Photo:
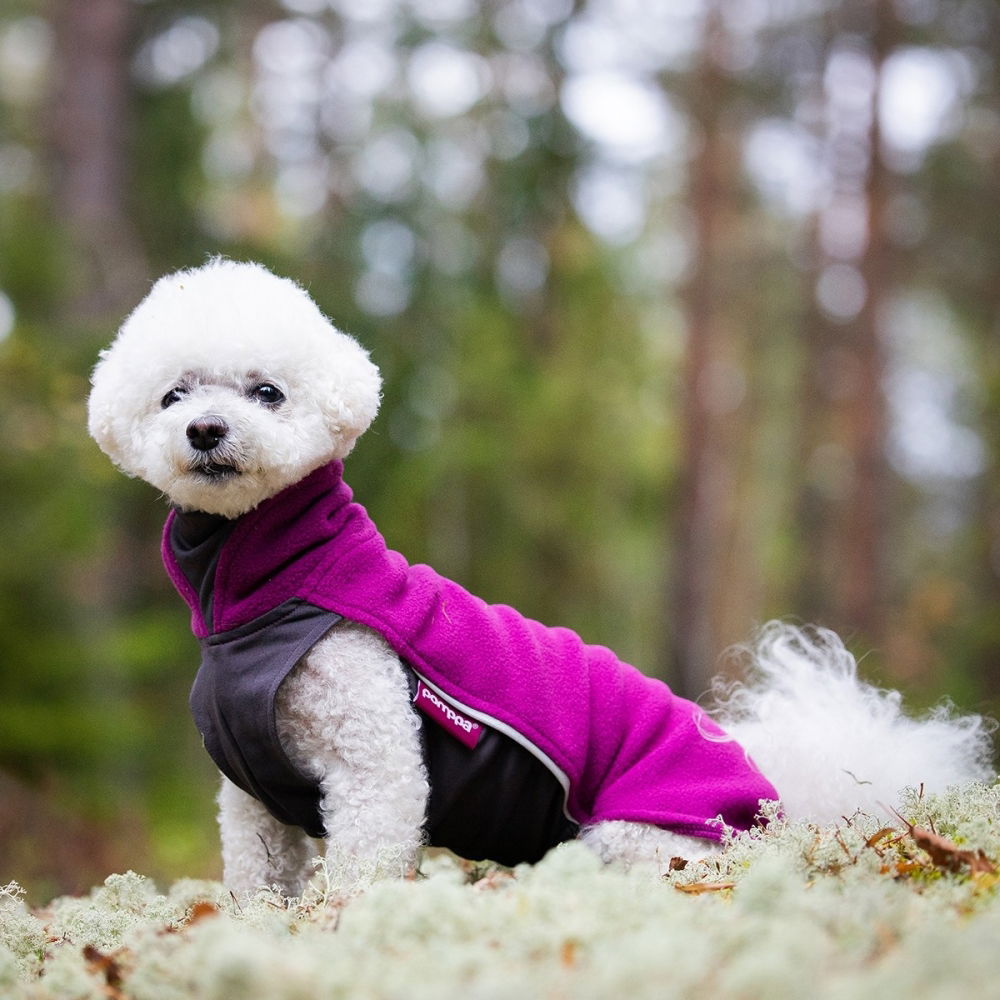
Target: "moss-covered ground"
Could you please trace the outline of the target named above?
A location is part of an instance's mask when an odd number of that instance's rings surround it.
[[[13,999],[134,1000],[323,1000],[327,998],[513,998],[767,998],[1000,997],[996,955],[1000,924],[1000,786],[976,785],[938,797],[907,796],[896,821],[859,815],[824,829],[772,820],[765,831],[740,836],[717,859],[680,866],[663,877],[602,867],[581,844],[562,845],[539,864],[510,871],[439,855],[426,858],[415,880],[378,882],[364,890],[345,891],[322,864],[304,898],[290,901],[270,891],[237,900],[217,882],[179,881],[163,892],[137,873],[114,874],[84,897],[59,897],[43,908],[28,909],[16,881],[0,887],[0,997]]]

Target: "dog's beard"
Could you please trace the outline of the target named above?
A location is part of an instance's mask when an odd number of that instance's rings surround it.
[[[252,508],[273,491],[252,461],[235,459],[231,456],[213,453],[195,456],[186,456],[162,482],[153,484],[160,487],[172,503],[184,509],[199,510],[229,518],[236,517]]]
[[[191,463],[187,471],[204,480],[221,482],[241,476],[244,471],[236,464],[228,460],[206,456]]]
[[[201,481],[221,484],[243,475],[248,466],[248,457],[233,438],[227,438],[209,450],[205,451],[191,449],[188,454],[186,471]]]

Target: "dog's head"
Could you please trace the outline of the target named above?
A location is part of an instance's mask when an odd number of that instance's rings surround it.
[[[177,272],[159,280],[122,326],[94,369],[87,427],[95,440],[121,469],[154,485],[179,507],[236,517],[333,459],[344,458],[377,414],[381,384],[378,370],[355,340],[335,329],[301,287],[255,264],[216,259],[198,269]]]

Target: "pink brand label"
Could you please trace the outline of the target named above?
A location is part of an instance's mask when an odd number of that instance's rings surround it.
[[[469,748],[474,748],[482,736],[483,728],[480,723],[467,717],[459,712],[430,688],[418,679],[414,703],[421,711],[444,728]]]

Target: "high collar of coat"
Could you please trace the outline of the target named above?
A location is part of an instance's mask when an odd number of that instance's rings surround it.
[[[202,512],[173,509],[166,520],[162,541],[162,556],[168,575],[192,611],[191,629],[199,639],[238,627],[269,611],[291,597],[301,596],[329,546],[341,539],[364,540],[377,532],[363,508],[353,502],[353,493],[343,479],[343,463],[339,459],[321,467],[235,520]],[[206,615],[205,587],[211,594],[211,613]]]

